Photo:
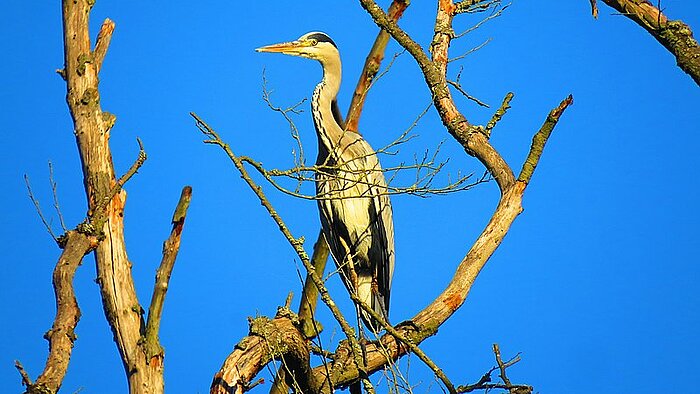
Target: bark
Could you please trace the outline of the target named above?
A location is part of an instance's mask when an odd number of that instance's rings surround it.
[[[73,279],[77,268],[81,263],[84,256],[95,247],[98,241],[96,237],[75,230],[71,230],[61,237],[63,251],[57,263],[53,273],[53,284],[56,302],[56,316],[51,329],[44,336],[49,342],[49,353],[44,370],[32,385],[27,375],[23,375],[23,381],[27,385],[26,392],[30,394],[47,393],[56,393],[60,389],[69,364],[73,346],[76,339],[75,329],[81,316],[73,286]]]
[[[691,28],[680,20],[670,20],[656,7],[646,0],[603,0],[604,3],[613,8],[639,25],[649,33],[671,53],[675,56],[678,66],[694,80],[700,86],[700,46],[694,37]],[[591,0],[594,17],[598,13],[595,4],[595,0]]]
[[[312,387],[319,385],[308,380],[314,377],[309,370],[309,357],[310,353],[307,340],[301,333],[297,327],[298,319],[286,310],[272,320],[262,317],[251,321],[249,335],[239,342],[218,373],[214,376],[211,392],[221,394],[242,393],[250,389],[250,382],[265,365],[273,360],[282,360],[286,370],[287,385],[302,393],[314,392]]]
[[[360,119],[366,96],[380,68],[390,36],[385,30],[380,30],[366,59],[364,66],[352,97],[347,116],[346,123],[346,130],[358,132]],[[390,19],[395,22],[399,20],[410,3],[408,0],[394,0],[390,6],[387,13]]]
[[[88,29],[90,9],[95,2],[88,0],[63,0],[63,16],[65,59],[65,67],[62,73],[67,82],[67,101],[74,124],[74,130],[81,160],[90,217],[104,206],[104,214],[94,220],[96,228],[104,237],[95,250],[97,274],[105,314],[112,330],[128,378],[130,393],[163,393],[162,364],[149,362],[140,344],[141,333],[144,323],[142,316],[143,311],[137,299],[125,246],[123,227],[123,216],[126,194],[123,190],[112,195],[111,191],[118,187],[109,146],[109,131],[114,122],[114,116],[101,110],[98,86],[98,71],[106,50],[106,44],[113,28],[103,28],[104,33],[99,36],[95,52],[92,51]]]

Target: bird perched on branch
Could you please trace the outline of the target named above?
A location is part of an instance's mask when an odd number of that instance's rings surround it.
[[[337,46],[329,36],[320,32],[310,32],[291,42],[275,44],[258,48],[257,52],[271,52],[303,57],[319,61],[323,69],[323,78],[314,90],[311,102],[312,115],[318,139],[318,152],[316,176],[316,191],[323,232],[334,260],[340,270],[343,281],[348,290],[387,320],[394,263],[394,239],[392,210],[383,173],[375,152],[359,133],[344,130],[336,99],[341,80],[341,61]],[[365,312],[358,308],[363,322],[371,331],[378,332],[382,327]]]

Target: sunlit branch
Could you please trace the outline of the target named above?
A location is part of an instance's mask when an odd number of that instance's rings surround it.
[[[246,183],[256,195],[289,243],[297,254],[317,288],[321,299],[331,312],[333,316],[339,324],[349,343],[353,359],[358,370],[363,371],[365,363],[362,354],[361,348],[356,338],[355,331],[347,321],[333,299],[331,297],[322,279],[318,276],[308,256],[303,247],[304,239],[294,237],[280,216],[273,207],[263,192],[261,187],[254,182],[246,170],[243,162],[219,136],[216,132],[194,113],[190,113],[195,120],[197,128],[208,138],[203,142],[221,147],[233,163]],[[366,390],[372,386],[366,377],[363,381]]]

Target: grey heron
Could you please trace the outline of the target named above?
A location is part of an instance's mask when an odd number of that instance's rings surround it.
[[[265,46],[255,50],[262,52],[280,53],[312,59],[319,61],[323,69],[323,77],[313,92],[311,103],[312,115],[318,139],[318,153],[315,179],[318,204],[323,233],[347,290],[388,320],[388,314],[391,285],[394,268],[394,243],[393,216],[385,179],[376,153],[359,133],[344,130],[336,99],[341,84],[341,61],[337,46],[329,36],[321,32],[310,32],[293,41]],[[358,308],[364,324],[372,331],[378,332],[382,327],[365,312]]]

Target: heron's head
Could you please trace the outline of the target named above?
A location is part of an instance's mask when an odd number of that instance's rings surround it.
[[[282,53],[284,54],[303,57],[324,62],[337,59],[339,55],[337,47],[330,37],[324,33],[320,32],[310,32],[300,37],[294,41],[275,44],[262,47],[256,49],[257,52]]]

